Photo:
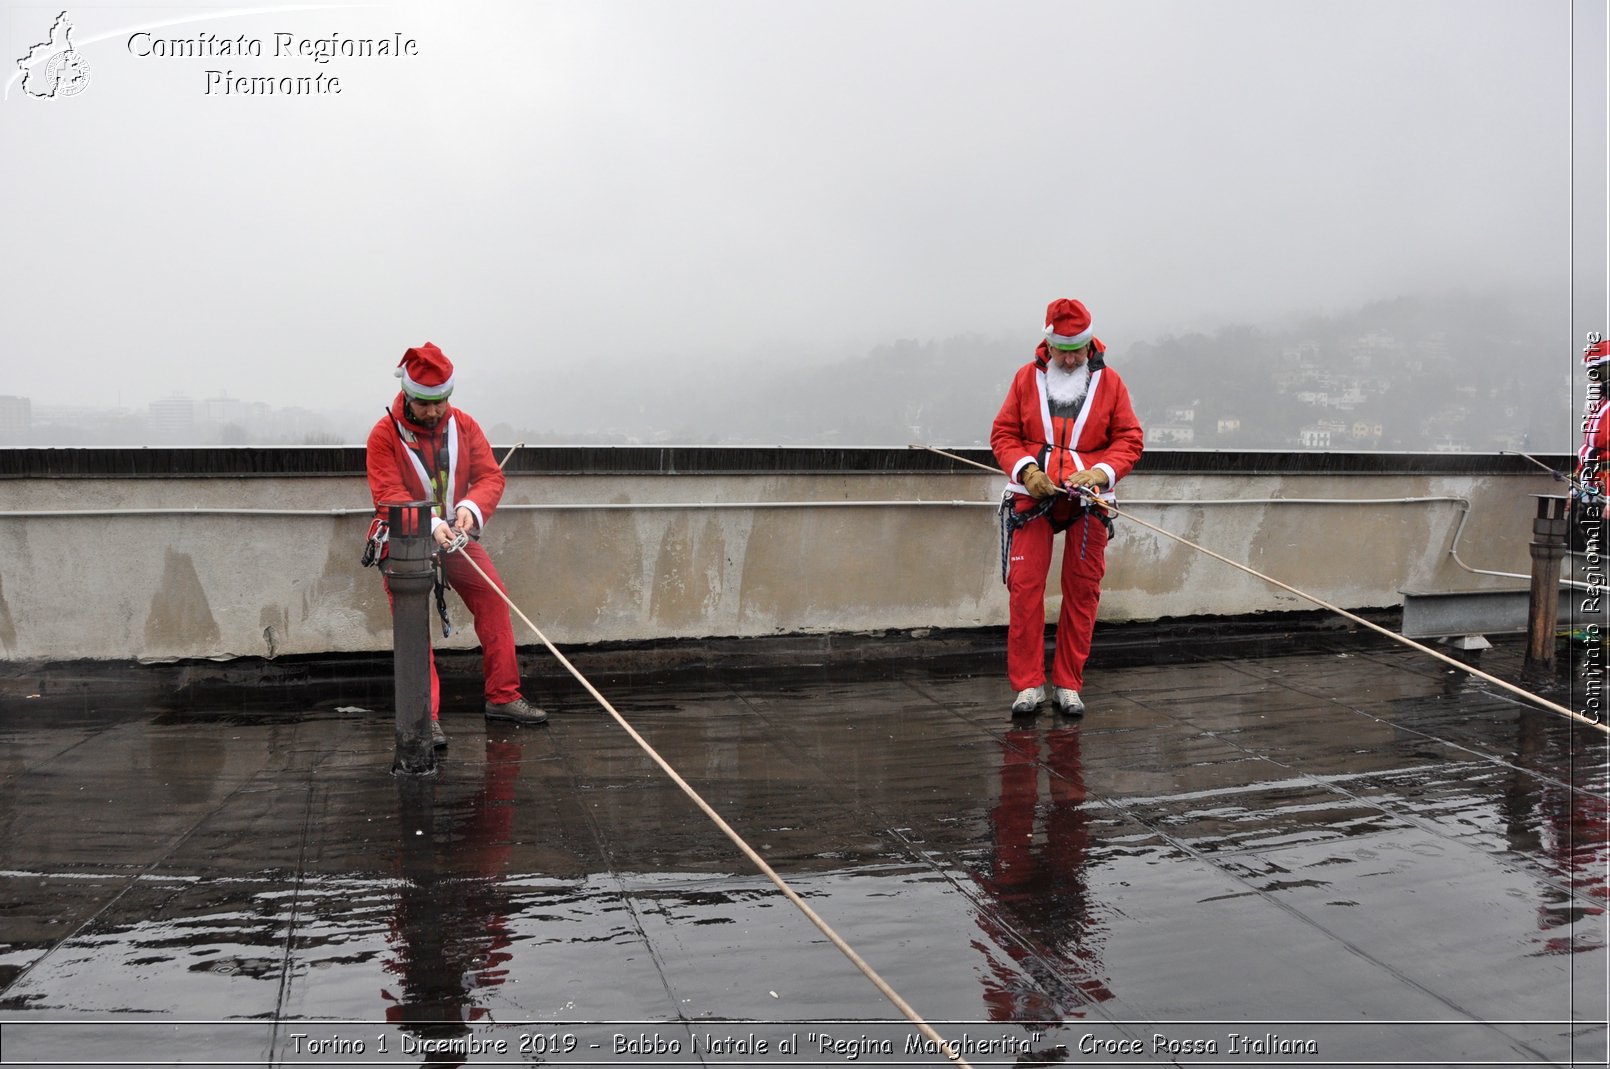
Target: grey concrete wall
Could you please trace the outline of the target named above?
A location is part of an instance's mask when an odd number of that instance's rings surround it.
[[[569,644],[616,640],[1005,625],[1007,600],[1000,580],[994,507],[1003,479],[992,474],[899,473],[817,475],[516,475],[484,538],[515,601],[554,641]],[[0,647],[8,659],[121,659],[222,658],[388,649],[391,623],[377,572],[357,564],[368,516],[363,479],[336,477],[18,479],[0,482]],[[1396,605],[1401,588],[1451,590],[1523,585],[1464,572],[1448,553],[1463,509],[1458,501],[1357,504],[1191,504],[1217,500],[1455,498],[1470,502],[1459,555],[1474,567],[1525,573],[1534,492],[1556,492],[1547,474],[1213,475],[1134,474],[1120,486],[1120,502],[1137,516],[1347,608]],[[1111,621],[1308,608],[1305,602],[1131,522],[1121,521],[1110,552],[1101,616]],[[450,597],[461,631],[447,646],[474,646],[467,613]],[[230,509],[297,510],[302,514],[232,515]],[[1058,604],[1053,580],[1046,612],[1054,620]],[[517,623],[521,644],[536,641]]]

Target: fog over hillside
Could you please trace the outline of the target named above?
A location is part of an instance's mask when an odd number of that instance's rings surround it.
[[[1586,385],[1568,350],[1541,341],[1554,335],[1544,300],[1463,292],[1381,301],[1326,315],[1295,316],[1276,323],[1238,324],[1129,341],[1097,330],[1109,347],[1108,362],[1127,382],[1151,448],[1569,452],[1574,451]],[[1012,374],[1031,358],[1040,335],[1032,326],[1014,335],[895,339],[854,356],[830,361],[780,345],[716,365],[634,355],[628,345],[615,363],[583,363],[562,374],[488,375],[466,360],[454,401],[485,424],[495,443],[982,446]],[[250,398],[190,397],[180,389],[130,409],[36,408],[25,430],[0,422],[0,445],[352,444],[361,442],[395,387],[382,381],[368,409],[275,408]],[[509,410],[525,413],[522,419],[496,418]]]
[[[1122,343],[1108,337],[1108,362],[1125,378],[1153,447],[1568,451],[1574,447],[1573,419],[1584,385],[1570,376],[1569,352],[1553,352],[1541,339],[1551,336],[1543,301],[1505,301],[1491,295],[1453,294],[1375,302],[1331,315],[1296,317],[1273,324],[1242,324]],[[1039,336],[1029,329],[1018,337],[961,335],[940,339],[900,339],[828,366],[802,366],[783,352],[764,352],[717,375],[684,375],[669,367],[635,367],[600,389],[609,403],[572,405],[548,427],[503,427],[528,441],[668,442],[725,444],[982,445],[1010,378],[1031,357]]]

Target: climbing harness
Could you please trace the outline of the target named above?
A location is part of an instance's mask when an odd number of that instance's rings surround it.
[[[454,631],[448,611],[445,593],[451,586],[446,574],[445,563],[445,555],[461,550],[470,540],[470,536],[461,529],[454,527],[448,542],[440,548],[439,552],[433,555],[434,581],[433,590],[437,611],[441,621],[443,638],[450,638]]]
[[[1208,549],[1201,545],[1124,511],[1088,489],[1080,487],[1077,492],[1093,506],[1098,506],[1113,515],[1127,519],[1149,530],[1187,546],[1354,622],[1401,644],[1420,651],[1460,670],[1484,680],[1525,700],[1534,705],[1610,734],[1610,725],[1601,723],[1397,633],[1322,599]],[[930,446],[919,446],[924,449],[976,468],[999,474],[997,468]]]
[[[635,729],[508,596],[469,555],[463,557],[531,630],[556,659],[677,786],[760,871],[897,1009],[955,1065],[972,1069],[958,1049],[943,1037],[923,1018],[818,914],[800,896]],[[446,551],[452,552],[463,547],[461,543]]]
[[[1003,494],[997,511],[1000,528],[1000,554],[1002,583],[1008,582],[1011,546],[1017,531],[1039,518],[1046,517],[1051,524],[1054,533],[1060,533],[1075,524],[1087,522],[1092,515],[1105,526],[1109,539],[1114,535],[1114,520],[1105,512],[1075,499],[1076,514],[1060,520],[1051,513],[1060,499],[1056,496],[1043,499],[1021,512],[1016,509],[1016,500],[1020,495],[1008,489]],[[1088,527],[1081,530],[1079,557],[1083,560],[1088,543]]]
[[[404,452],[421,484],[434,499],[436,512],[444,511],[452,493],[459,452],[456,416],[448,416],[441,438],[445,442],[446,456],[442,457],[442,445],[433,448],[433,465],[427,467],[419,438],[387,409],[387,414],[404,448]],[[469,536],[463,530],[452,528],[452,537],[441,553],[433,555],[433,594],[444,638],[450,638],[454,632],[446,601],[446,593],[451,587],[446,575],[442,554],[457,551],[467,543]],[[371,524],[370,537],[362,562],[367,566],[380,555],[375,541],[377,524],[384,530],[384,521],[378,520]],[[512,448],[498,467],[514,452]],[[386,537],[382,534],[380,544],[384,543]]]
[[[1009,490],[1004,492],[997,511],[1000,525],[1000,557],[1002,582],[1006,584],[1008,577],[1011,547],[1015,532],[1032,521],[1048,514],[1055,502],[1055,498],[1046,498],[1030,508],[1019,512],[1015,509],[1015,502],[1018,495]]]
[[[389,525],[386,520],[377,517],[371,520],[360,562],[362,567],[376,566],[384,559],[389,538]],[[437,611],[441,621],[443,638],[451,637],[454,631],[448,611],[445,594],[450,587],[442,561],[442,557],[440,553],[433,556],[433,590]],[[469,537],[464,531],[455,529],[453,538],[442,551],[453,552],[462,548],[467,542]]]
[[[453,628],[447,607],[445,595],[450,586],[447,579],[444,564],[439,556],[433,559],[433,592],[436,608],[441,621],[443,638],[452,637]]]
[[[384,555],[384,550],[389,538],[389,525],[386,519],[375,517],[371,522],[366,538],[365,545],[360,561],[362,567],[369,567],[376,565]]]

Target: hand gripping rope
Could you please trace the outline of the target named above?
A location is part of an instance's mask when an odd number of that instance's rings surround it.
[[[469,555],[462,557],[508,605],[531,630],[548,650],[676,785],[806,917],[898,1010],[955,1065],[973,1069],[955,1047],[942,1037],[831,927],[783,879],[626,720],[613,706],[553,644]],[[456,540],[443,550],[452,553],[463,547],[464,540]]]
[[[1099,506],[1111,514],[1123,518],[1191,548],[1337,614],[1399,643],[1427,654],[1453,667],[1482,679],[1515,695],[1534,705],[1610,734],[1610,726],[1576,712],[1363,618],[1322,599],[1285,583],[1121,510],[1081,487],[1077,495],[1091,507]],[[998,474],[997,468],[927,445],[915,446],[970,466]]]

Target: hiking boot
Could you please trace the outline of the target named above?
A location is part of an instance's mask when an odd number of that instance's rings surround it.
[[[1060,687],[1054,687],[1052,694],[1052,704],[1063,716],[1074,717],[1082,716],[1085,711],[1085,706],[1078,692],[1070,688]]]
[[[545,724],[549,715],[540,708],[532,705],[522,697],[518,697],[507,703],[497,703],[487,702],[485,706],[485,717],[490,720],[505,720],[528,726]]]
[[[432,719],[431,724],[431,737],[432,745],[435,750],[443,750],[447,748],[448,744],[447,736],[442,728],[438,719]]]
[[[1011,712],[1013,717],[1032,716],[1036,714],[1045,697],[1044,687],[1030,687],[1019,692],[1012,703]]]

